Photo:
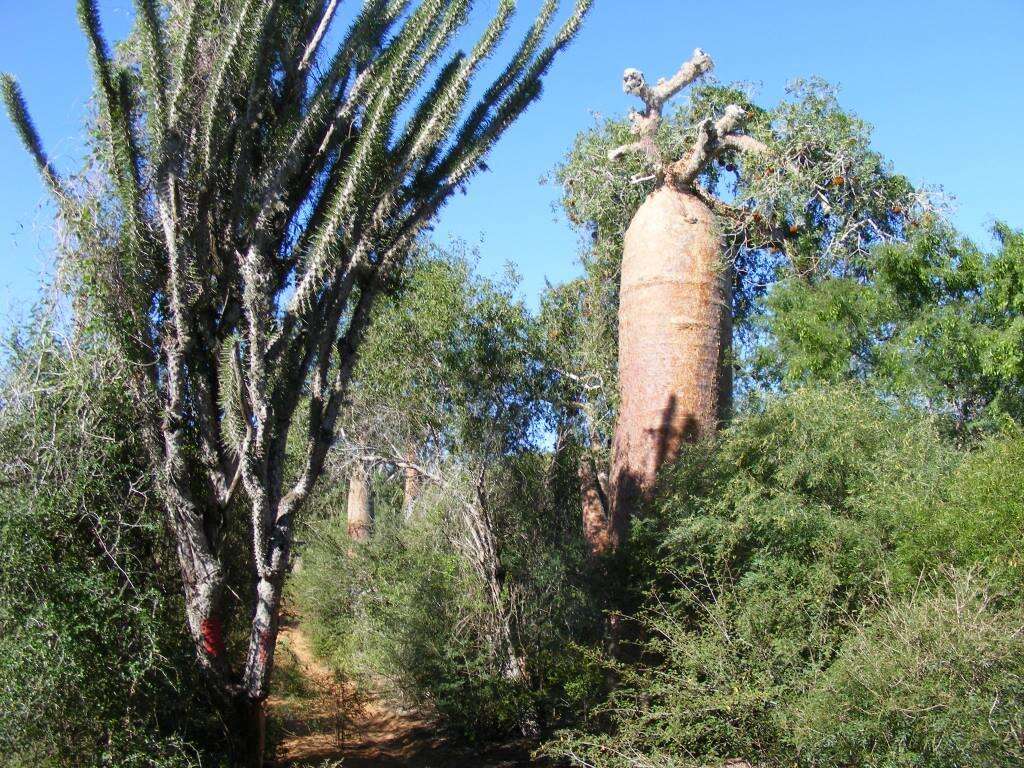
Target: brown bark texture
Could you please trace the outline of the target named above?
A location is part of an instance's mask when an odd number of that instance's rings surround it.
[[[599,557],[612,549],[608,509],[608,501],[604,484],[591,456],[585,456],[581,459],[578,472],[582,506],[583,532],[589,555],[593,557]]]
[[[638,502],[653,489],[659,467],[676,458],[682,445],[712,435],[730,407],[732,378],[728,359],[731,343],[731,273],[725,262],[722,243],[712,211],[698,196],[667,184],[651,194],[635,214],[625,237],[619,308],[619,384],[621,401],[613,448],[610,535],[614,544],[621,543]]]
[[[403,510],[406,520],[410,520],[414,517],[416,504],[421,492],[422,480],[419,472],[413,465],[416,459],[416,453],[411,450],[407,458],[410,464],[403,469],[404,477],[403,504]]]

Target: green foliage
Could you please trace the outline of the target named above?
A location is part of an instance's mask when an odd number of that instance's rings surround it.
[[[403,519],[399,493],[389,496],[380,477],[376,488],[377,530],[367,545],[354,545],[347,535],[344,520],[336,516],[310,525],[300,571],[295,575],[293,594],[318,652],[337,669],[368,684],[385,680],[386,692],[427,711],[436,712],[453,732],[470,741],[506,734],[539,717],[544,723],[564,716],[595,697],[598,670],[571,646],[584,622],[595,623],[581,584],[572,576],[580,561],[571,552],[582,552],[569,519],[554,528],[545,511],[537,512],[536,500],[524,495],[536,490],[536,481],[522,478],[526,465],[505,473],[489,503],[501,513],[496,537],[501,543],[506,598],[514,605],[517,648],[524,654],[530,678],[517,680],[507,675],[506,660],[493,637],[494,607],[462,543],[464,535],[460,516],[443,490],[426,490],[412,519]]]
[[[1024,660],[1018,646],[997,638],[1019,626],[1021,538],[997,536],[1019,529],[1024,519],[1018,493],[1024,474],[1013,438],[995,440],[978,452],[962,454],[946,446],[934,423],[861,392],[822,389],[800,390],[735,424],[710,456],[704,446],[691,450],[666,477],[655,511],[635,529],[633,557],[647,573],[645,609],[638,615],[638,663],[620,667],[621,687],[616,690],[591,733],[566,734],[548,749],[599,766],[703,766],[742,756],[760,765],[960,765],[949,750],[960,749],[984,764],[1010,764],[1016,748],[1004,737],[1022,718],[1014,672]],[[1003,730],[994,738],[972,741],[995,705]],[[957,635],[955,607],[969,602],[979,623]],[[953,566],[978,578],[973,587],[958,575],[951,584],[939,576]],[[968,675],[971,664],[994,658],[991,676]],[[832,700],[847,702],[847,720],[830,721]],[[921,708],[927,719],[915,723],[899,716],[902,708]],[[940,715],[942,703],[959,694],[964,706]],[[944,690],[941,680],[948,669],[960,676]],[[907,749],[916,750],[918,762],[898,762]],[[999,600],[978,596],[1004,584]],[[862,699],[859,686],[869,686],[876,698]],[[827,733],[849,726],[832,744]],[[794,735],[793,722],[806,723],[799,735]]]
[[[181,626],[175,553],[166,540],[161,513],[152,490],[123,371],[100,339],[83,338],[72,345],[58,340],[46,322],[19,335],[9,349],[2,384],[0,420],[0,552],[0,749],[4,766],[187,766],[214,759],[215,744],[221,741],[203,681],[195,674],[192,647]]]
[[[882,246],[859,276],[818,281],[793,278],[778,284],[769,295],[763,326],[769,343],[757,350],[752,360],[756,376],[770,385],[793,386],[858,379],[881,392],[939,415],[958,433],[987,428],[1024,417],[1024,340],[1018,309],[1024,298],[1024,285],[1020,276],[1024,266],[1024,234],[999,226],[999,250],[987,255],[943,226],[935,225],[920,229],[908,243]]]
[[[321,520],[310,524],[294,595],[323,655],[344,673],[371,680],[387,680],[393,695],[438,713],[452,730],[475,740],[557,720],[594,701],[600,673],[572,646],[600,626],[598,609],[585,587],[586,567],[575,497],[575,467],[568,467],[565,452],[552,455],[538,449],[544,415],[544,345],[537,322],[514,295],[515,283],[484,280],[474,275],[465,256],[424,253],[411,265],[395,294],[377,308],[356,374],[347,425],[353,444],[338,447],[339,471],[344,472],[347,455],[376,467],[374,486],[376,533],[365,547],[348,540],[336,493],[313,501]],[[409,506],[399,480],[410,459],[420,475],[421,491]]]
[[[390,444],[401,446],[430,443],[434,452],[452,447],[484,454],[499,454],[531,442],[540,405],[538,398],[537,329],[521,300],[516,297],[516,276],[498,282],[474,276],[471,256],[461,251],[446,254],[425,250],[408,268],[394,296],[380,302],[368,331],[352,387],[350,428],[363,442],[387,453]]]
[[[1018,430],[986,440],[969,453],[950,471],[937,479],[931,500],[920,493],[905,506],[908,521],[899,538],[893,570],[894,581],[904,589],[916,583],[921,573],[926,573],[938,563],[981,574],[992,587],[1014,591],[1024,582],[1024,486],[1024,443]]]
[[[951,766],[981,765],[1010,768],[1024,761],[1020,732],[1024,717],[1024,653],[1020,646],[1024,614],[1019,605],[999,607],[1000,600],[971,577],[957,574],[939,594],[926,594],[890,604],[847,642],[830,668],[794,710],[791,723],[796,747],[805,764],[821,768],[853,765],[875,768],[947,768]]]
[[[615,283],[589,271],[585,277],[548,289],[542,297],[539,318],[545,378],[542,396],[554,408],[554,429],[565,434],[569,425],[574,426],[583,445],[599,446],[611,435],[618,406],[616,317],[617,297],[609,295],[609,287]]]

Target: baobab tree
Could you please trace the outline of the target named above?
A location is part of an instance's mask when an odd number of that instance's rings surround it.
[[[415,240],[450,197],[480,171],[489,149],[540,94],[542,77],[579,29],[592,0],[578,0],[560,30],[549,36],[560,2],[547,0],[508,62],[474,104],[468,96],[482,63],[492,55],[510,27],[515,2],[501,0],[470,51],[450,51],[453,38],[470,18],[471,0],[365,0],[345,33],[333,35],[339,0],[228,0],[220,3],[136,0],[136,29],[121,58],[111,57],[94,0],[78,0],[78,13],[89,43],[97,94],[96,151],[105,186],[96,195],[84,192],[58,171],[45,152],[15,80],[4,75],[3,90],[8,112],[59,207],[80,281],[79,309],[104,325],[132,371],[140,420],[181,566],[187,621],[200,662],[222,693],[262,723],[277,635],[281,597],[295,520],[321,474],[374,302],[390,285]],[[229,658],[224,638],[226,517],[242,506],[248,507],[255,589],[247,651],[241,663]],[[297,471],[286,470],[286,454],[298,445]]]
[[[818,81],[797,83],[791,91],[797,98],[768,111],[758,107],[739,89],[708,85],[694,90],[688,103],[667,119],[663,111],[670,100],[712,70],[713,60],[699,48],[672,78],[650,85],[639,70],[625,70],[622,88],[644,104],[625,124],[613,121],[581,136],[560,175],[568,214],[594,241],[585,263],[590,281],[604,293],[616,289],[615,300],[601,299],[602,311],[588,316],[616,325],[618,377],[601,385],[604,390],[617,386],[618,413],[613,436],[600,433],[600,420],[585,415],[582,442],[591,446],[587,462],[611,453],[607,494],[601,494],[592,466],[581,472],[585,532],[594,551],[613,549],[622,541],[638,503],[653,490],[659,468],[677,457],[683,444],[711,437],[727,418],[732,404],[734,324],[769,283],[786,274],[810,280],[859,270],[877,243],[903,238],[907,222],[927,204],[901,176],[893,175],[869,145],[869,128],[839,108],[833,92]],[[607,390],[593,396],[577,387],[576,400],[614,399]]]
[[[729,105],[719,119],[705,118],[687,155],[671,161],[663,157],[656,140],[665,103],[712,67],[711,58],[699,48],[671,79],[650,87],[637,69],[625,71],[623,89],[644,101],[644,111],[631,115],[637,140],[610,151],[611,161],[627,153],[644,153],[658,184],[637,211],[625,235],[619,295],[619,367],[620,409],[614,437],[610,500],[612,542],[619,540],[638,496],[652,488],[659,466],[677,455],[682,443],[711,435],[727,415],[731,400],[732,272],[725,260],[725,246],[708,193],[699,187],[698,178],[719,155],[729,151],[764,152],[764,144],[740,132],[746,112],[739,105]]]

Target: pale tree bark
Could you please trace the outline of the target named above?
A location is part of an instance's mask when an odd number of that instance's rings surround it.
[[[366,543],[372,535],[374,523],[374,508],[370,476],[365,465],[358,461],[352,469],[349,480],[349,487],[347,501],[347,531],[349,536],[354,542]]]
[[[621,539],[638,500],[653,488],[659,467],[675,458],[684,442],[693,442],[713,434],[726,414],[731,385],[728,356],[731,339],[731,273],[724,263],[722,244],[712,212],[698,197],[667,185],[653,193],[636,214],[626,234],[620,293],[619,344],[620,409],[613,448],[612,538]]]
[[[626,70],[623,90],[644,100],[645,110],[632,116],[637,141],[612,151],[608,157],[613,161],[629,153],[644,153],[659,183],[635,214],[624,239],[619,315],[619,367],[620,411],[614,435],[608,528],[591,536],[607,538],[612,549],[622,544],[639,503],[654,488],[659,468],[677,457],[683,444],[710,437],[728,415],[732,397],[731,347],[732,337],[732,272],[716,217],[719,208],[728,208],[699,187],[698,177],[719,154],[730,150],[761,151],[764,147],[751,137],[737,133],[745,117],[741,107],[730,105],[717,121],[706,120],[700,125],[695,142],[685,157],[669,162],[662,158],[655,140],[665,102],[714,66],[709,56],[698,48],[674,77],[651,88],[638,70]]]
[[[417,453],[414,449],[410,449],[406,455],[407,465],[402,469],[404,478],[403,495],[403,515],[408,522],[415,516],[416,504],[422,489],[422,478],[416,467]]]

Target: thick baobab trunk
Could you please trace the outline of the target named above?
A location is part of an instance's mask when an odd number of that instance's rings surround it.
[[[357,464],[353,470],[349,482],[349,490],[347,502],[347,528],[349,536],[356,542],[367,542],[373,530],[373,502],[369,474],[361,464]]]
[[[633,217],[625,238],[619,308],[619,366],[621,405],[614,441],[611,498],[613,543],[621,542],[638,501],[653,488],[659,467],[677,457],[682,445],[713,434],[730,407],[732,379],[729,358],[731,339],[731,272],[724,262],[722,241],[712,212],[698,196],[667,184],[650,195]]]

